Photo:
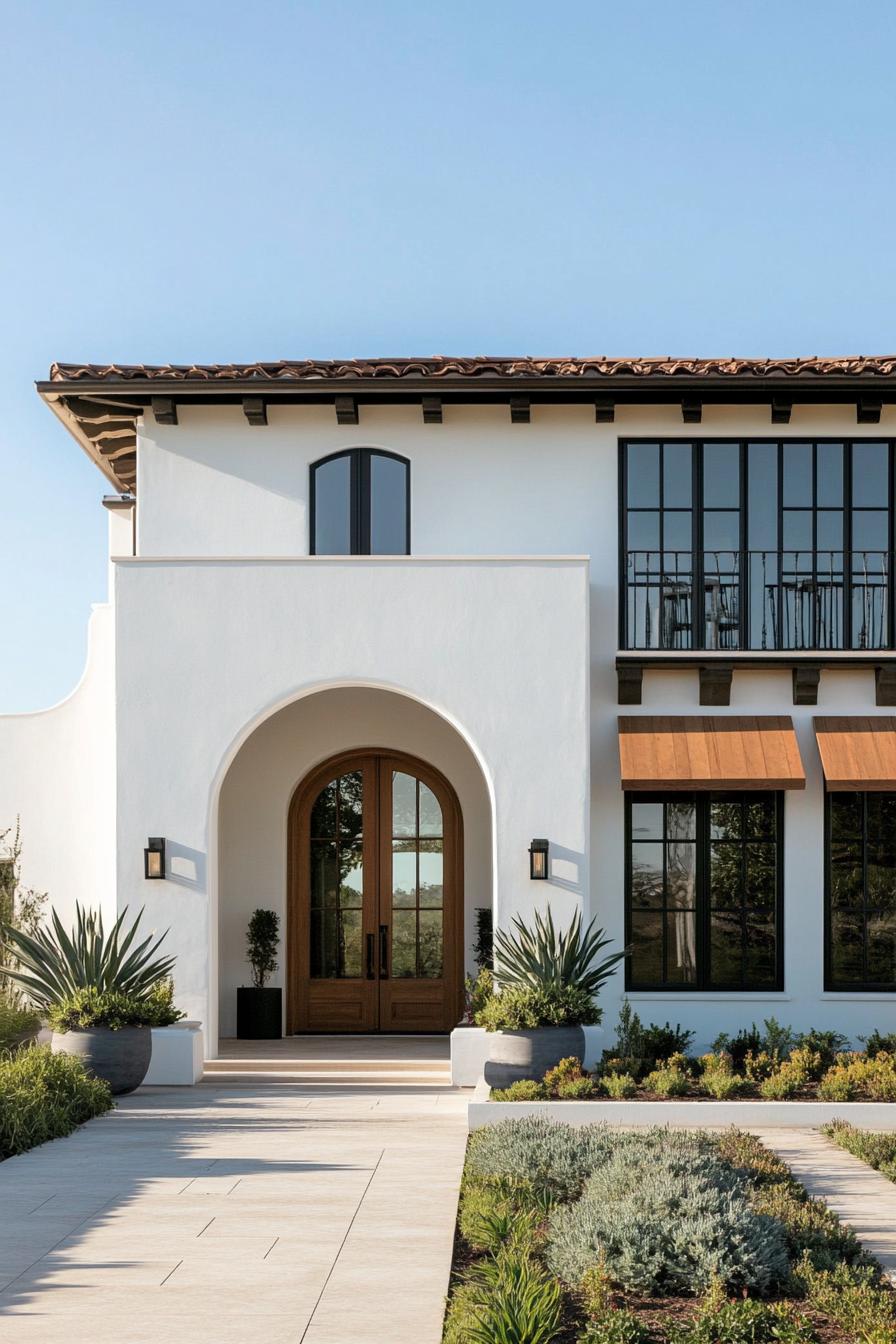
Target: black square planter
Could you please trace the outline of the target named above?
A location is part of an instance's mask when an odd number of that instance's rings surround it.
[[[282,1038],[282,988],[269,988],[240,987],[237,991],[237,1037],[241,1039],[268,1040]]]

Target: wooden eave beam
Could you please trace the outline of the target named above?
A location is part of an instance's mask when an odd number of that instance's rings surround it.
[[[595,399],[595,419],[596,423],[613,423],[615,419],[615,403],[612,397],[599,397]]]
[[[527,396],[511,396],[509,399],[511,423],[516,424],[529,424],[531,417],[531,399]]]
[[[421,401],[423,424],[443,424],[443,405],[441,397],[437,396],[422,396]]]
[[[152,396],[150,404],[155,420],[159,425],[174,426],[178,425],[177,404],[173,398]]]
[[[702,422],[702,415],[703,403],[699,398],[693,397],[687,397],[682,399],[681,404],[682,422],[688,424],[698,424]]]
[[[261,397],[244,397],[242,403],[242,408],[247,421],[252,426],[266,426],[268,422],[266,401]]]
[[[771,423],[787,425],[791,422],[792,405],[792,401],[783,397],[773,397],[771,404]]]
[[[857,404],[856,420],[858,424],[880,424],[882,401],[868,398],[860,398]]]
[[[337,424],[341,426],[351,426],[359,424],[358,400],[354,397],[341,395],[334,398],[334,402]]]

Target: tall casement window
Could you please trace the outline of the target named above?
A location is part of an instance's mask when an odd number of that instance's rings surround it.
[[[320,460],[311,466],[310,512],[311,554],[322,555],[374,554],[397,555],[410,554],[410,464],[405,458],[380,450],[362,448],[343,451]]]
[[[782,882],[783,794],[752,791],[748,793],[626,794],[626,905],[627,939],[633,950],[627,964],[628,989],[729,990],[775,990],[783,985]]]
[[[621,638],[626,649],[880,649],[893,647],[892,521],[893,443],[888,441],[628,441],[621,444],[622,540]]]
[[[826,876],[827,898],[826,939],[826,988],[830,991],[896,991],[896,793],[829,792],[826,796]]]

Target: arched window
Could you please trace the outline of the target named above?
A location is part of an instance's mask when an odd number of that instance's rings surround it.
[[[380,450],[362,448],[342,451],[320,460],[311,466],[310,535],[310,554],[324,555],[369,554],[398,555],[410,553],[410,512],[409,461],[396,455]]]

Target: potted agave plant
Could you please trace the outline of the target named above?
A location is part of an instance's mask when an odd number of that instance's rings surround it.
[[[75,927],[67,932],[55,910],[51,912],[49,925],[29,934],[5,925],[3,938],[17,965],[6,972],[47,1020],[53,1032],[51,1050],[76,1055],[94,1075],[106,1081],[115,1095],[132,1091],[141,1084],[149,1068],[152,1048],[151,1027],[171,1024],[184,1016],[173,1007],[170,974],[175,957],[156,957],[165,934],[135,942],[143,910],[125,931],[126,908],[106,935],[101,914],[76,907]]]
[[[583,931],[580,912],[576,912],[567,930],[557,931],[550,911],[544,916],[536,912],[531,930],[518,918],[513,919],[511,931],[494,930],[494,954],[496,991],[476,1015],[476,1023],[493,1034],[484,1076],[492,1087],[504,1088],[521,1079],[539,1080],[564,1057],[584,1059],[585,1045],[584,1026],[597,1024],[603,1015],[595,1000],[601,988],[627,954],[627,948],[597,960],[599,954],[611,941],[592,923]]]

